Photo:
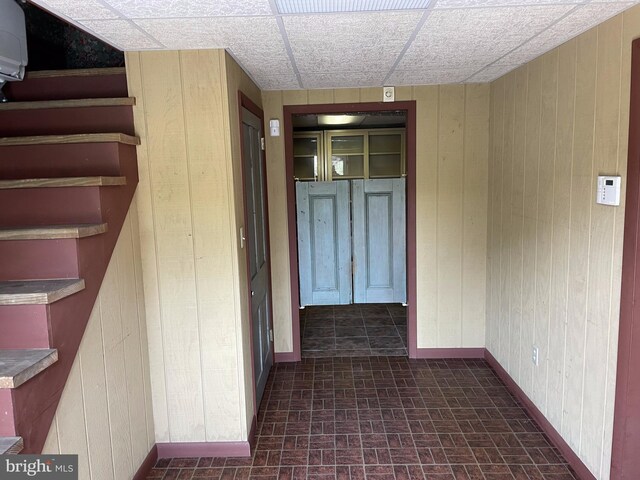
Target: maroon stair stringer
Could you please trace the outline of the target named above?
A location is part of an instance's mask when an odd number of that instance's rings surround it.
[[[121,174],[127,177],[127,186],[101,188],[101,202],[104,222],[108,223],[108,231],[103,234],[78,240],[78,255],[79,277],[85,279],[86,289],[49,306],[49,325],[52,348],[58,349],[59,361],[16,389],[11,390],[14,415],[15,434],[24,438],[24,453],[39,453],[43,447],[92,310],[96,300],[113,251],[133,197],[138,182],[137,165],[135,158],[123,163]],[[43,249],[47,249],[47,240],[40,241]]]

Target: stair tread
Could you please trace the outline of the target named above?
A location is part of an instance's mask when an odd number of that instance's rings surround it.
[[[78,292],[85,288],[85,283],[83,279],[57,279],[53,280],[0,281],[0,305],[20,305],[49,304]]]
[[[26,80],[38,78],[66,77],[112,75],[126,74],[126,69],[123,67],[112,67],[108,68],[97,68],[79,69],[57,70],[50,70],[30,71],[26,73]]]
[[[119,98],[102,98],[80,99],[37,101],[12,102],[0,103],[0,111],[21,110],[46,109],[72,108],[95,107],[122,106],[131,106],[135,105],[135,98],[131,97],[123,97]]]
[[[16,137],[0,137],[0,146],[36,145],[51,144],[99,143],[116,142],[129,145],[139,145],[140,141],[138,137],[120,133],[99,133],[97,134],[80,134],[58,135],[44,135]]]
[[[0,228],[0,240],[26,240],[49,239],[82,238],[103,233],[107,231],[107,223],[100,224],[91,224],[59,225],[36,226],[26,227],[10,227]]]
[[[16,388],[27,381],[32,378],[57,361],[58,357],[58,352],[54,349],[22,349],[18,350],[0,350],[0,388]]]
[[[0,180],[0,190],[7,189],[36,188],[73,187],[113,186],[119,186],[126,185],[126,177],[122,176],[90,176],[88,177],[33,178],[26,179]]]
[[[24,446],[22,437],[0,437],[0,455],[7,454],[17,454],[21,452]]]

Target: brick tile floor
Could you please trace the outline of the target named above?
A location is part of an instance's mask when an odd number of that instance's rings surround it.
[[[310,358],[298,363],[276,365],[271,372],[258,420],[256,447],[251,458],[216,458],[160,459],[148,479],[275,479],[335,479],[520,480],[573,480],[578,478],[559,452],[508,391],[486,362],[479,360],[409,360],[403,357],[341,357],[337,358]]]
[[[306,358],[315,357],[358,356],[406,356],[407,331],[406,320],[406,308],[398,304],[357,304],[352,305],[324,306],[308,307],[300,311],[301,339],[302,356]]]

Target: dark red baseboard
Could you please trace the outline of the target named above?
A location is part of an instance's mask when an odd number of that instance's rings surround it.
[[[296,357],[295,352],[276,352],[274,355],[274,359],[275,363],[283,363],[301,361],[299,360],[301,359]]]
[[[512,393],[523,405],[528,412],[535,420],[552,442],[560,451],[581,480],[596,480],[596,478],[590,471],[547,419],[543,414],[534,404],[489,351],[485,349],[485,359]]]
[[[203,457],[247,457],[251,456],[251,450],[249,441],[232,441],[230,442],[187,442],[165,443],[157,443],[158,458],[180,458]]]
[[[418,359],[484,359],[485,349],[481,347],[477,348],[417,348],[415,358]]]
[[[156,465],[158,457],[158,452],[157,447],[158,446],[154,445],[148,454],[143,462],[138,469],[133,478],[133,480],[145,480],[152,469]]]

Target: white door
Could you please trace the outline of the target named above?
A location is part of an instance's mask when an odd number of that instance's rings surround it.
[[[350,304],[352,299],[349,201],[349,181],[334,181],[332,182],[297,182],[296,187],[300,306]]]
[[[404,178],[392,179],[352,180],[353,277],[354,303],[406,303],[406,229],[405,184]]]

